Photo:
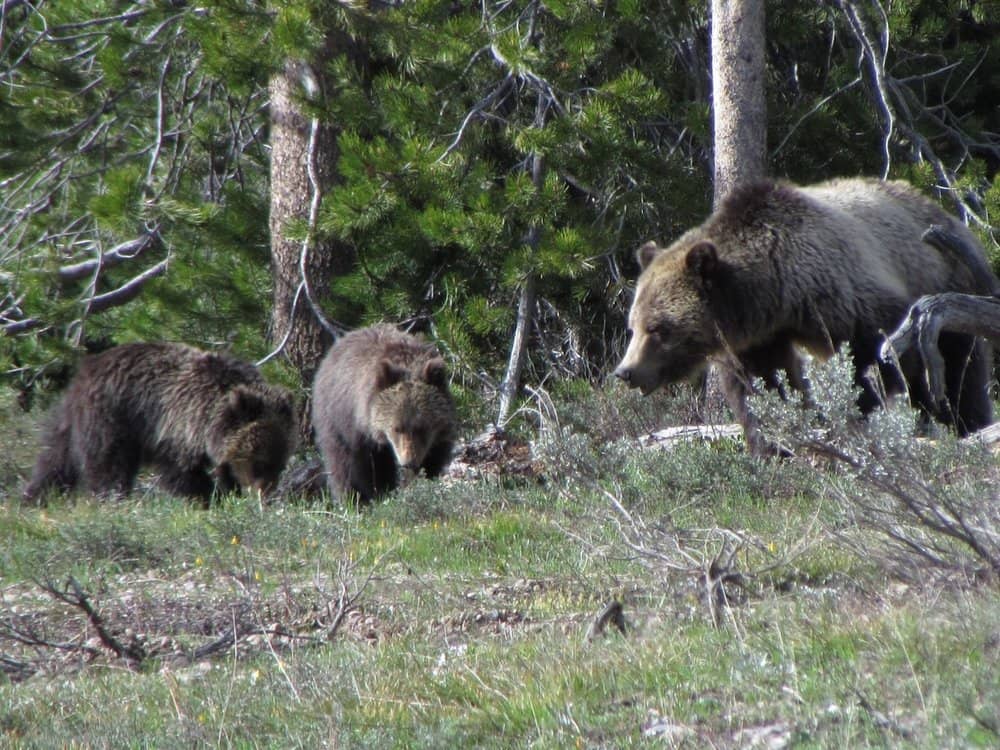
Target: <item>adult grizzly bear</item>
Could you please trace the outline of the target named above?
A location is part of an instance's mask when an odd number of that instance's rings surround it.
[[[977,292],[976,282],[966,265],[923,242],[920,235],[932,224],[942,224],[980,247],[967,228],[905,183],[845,178],[805,188],[765,181],[736,188],[701,226],[691,229],[666,250],[648,242],[637,251],[641,272],[629,316],[630,342],[615,375],[644,394],[697,373],[710,358],[734,355],[723,369],[723,389],[728,402],[745,429],[751,451],[766,451],[746,402],[748,376],[760,376],[768,387],[778,386],[777,370],[786,370],[791,386],[807,390],[796,346],[801,346],[825,358],[846,341],[850,346],[862,395],[858,404],[865,413],[881,402],[878,389],[863,373],[876,359],[884,334],[893,331],[919,296],[944,291]],[[913,402],[964,435],[993,421],[987,389],[990,373],[987,346],[966,336],[950,335],[940,340],[947,365],[947,405],[932,403],[917,358],[901,362],[905,385],[894,368],[880,365],[886,390],[896,392],[907,386]]]
[[[276,482],[294,446],[296,431],[292,397],[287,391],[268,385],[255,367],[229,356],[204,352],[180,343],[129,343],[85,357],[43,432],[43,447],[23,497],[36,502],[52,486],[66,491],[79,485],[96,494],[127,495],[131,490],[142,464],[151,464],[160,472],[159,483],[173,493],[197,497],[207,505],[215,488],[226,491],[241,487],[268,491]]]
[[[314,379],[312,413],[316,442],[325,466],[331,492],[337,497],[354,497],[365,503],[411,479],[421,469],[431,478],[438,476],[450,461],[453,446],[456,417],[443,359],[433,346],[386,323],[350,332],[337,340],[322,362]]]

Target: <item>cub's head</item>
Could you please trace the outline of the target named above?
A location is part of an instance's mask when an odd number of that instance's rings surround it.
[[[244,489],[254,489],[266,494],[275,487],[288,459],[295,448],[298,430],[291,395],[282,389],[266,386],[237,386],[228,393],[220,419],[216,422],[217,444],[212,457],[215,463],[213,474],[224,490],[238,486]]]
[[[371,406],[371,425],[379,441],[391,447],[400,470],[401,483],[405,484],[419,472],[433,447],[452,440],[456,418],[452,399],[448,390],[446,369],[442,358],[436,357],[422,364],[416,373],[396,367],[389,360],[381,363],[376,380],[377,391]]]
[[[700,372],[708,357],[720,350],[719,339],[709,301],[725,271],[714,244],[710,240],[682,238],[674,245],[666,250],[649,241],[638,250],[637,257],[642,269],[628,319],[630,341],[625,354],[614,373],[631,388],[638,388],[645,396],[664,385],[686,379]]]

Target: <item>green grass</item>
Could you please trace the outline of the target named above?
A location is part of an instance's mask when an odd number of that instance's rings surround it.
[[[151,492],[120,503],[61,499],[45,509],[22,508],[11,499],[0,508],[0,651],[7,665],[0,679],[0,747],[542,747],[744,747],[768,731],[790,747],[996,747],[1000,728],[1000,602],[995,583],[893,579],[874,554],[860,554],[843,540],[863,538],[803,463],[753,461],[731,446],[687,445],[670,452],[642,451],[622,441],[612,450],[594,432],[573,447],[573,460],[548,452],[544,484],[525,480],[421,481],[362,512],[303,502],[262,508],[250,499],[228,498],[208,511]],[[746,542],[735,554],[733,566],[745,575],[742,600],[714,624],[697,571],[720,552],[720,529],[738,532]],[[696,566],[680,573],[628,547],[608,493],[649,529],[674,530]],[[46,595],[39,584],[65,585],[72,575],[115,636],[141,645],[148,658],[131,666],[101,646],[82,611]],[[589,624],[611,598],[623,602],[628,630],[587,639]],[[194,660],[195,649],[217,640],[238,624],[245,627],[234,643]],[[338,630],[328,637],[341,590],[357,597]],[[12,626],[50,644],[27,645],[12,636]],[[13,460],[22,476],[31,461],[27,451]]]

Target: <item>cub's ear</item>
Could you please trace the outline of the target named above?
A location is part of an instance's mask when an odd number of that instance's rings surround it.
[[[268,395],[273,411],[280,417],[289,421],[294,421],[296,417],[294,400],[290,393],[282,389],[271,387],[269,390]]]
[[[641,269],[645,270],[662,251],[655,241],[648,241],[639,248],[636,253],[636,257]]]
[[[234,423],[242,423],[252,421],[260,416],[264,409],[264,403],[260,395],[242,386],[237,386],[228,393],[228,410],[230,418]]]
[[[686,253],[686,267],[707,286],[711,285],[718,273],[721,266],[716,247],[711,241],[703,240],[693,245]]]
[[[383,359],[378,364],[376,372],[376,390],[380,391],[390,387],[406,379],[407,375],[407,370],[395,365],[387,359]]]
[[[427,361],[424,365],[421,375],[421,379],[428,384],[437,387],[445,387],[447,383],[447,372],[444,360],[440,357],[436,357]]]

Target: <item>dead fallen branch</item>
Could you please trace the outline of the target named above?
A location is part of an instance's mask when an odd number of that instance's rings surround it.
[[[236,598],[221,596],[217,590],[209,596],[180,594],[175,581],[158,581],[171,589],[167,599],[147,591],[138,597],[132,588],[97,598],[71,575],[62,585],[49,580],[35,582],[36,588],[9,588],[3,595],[3,612],[0,616],[0,674],[17,683],[35,675],[75,671],[97,663],[117,662],[132,670],[146,668],[150,662],[180,667],[236,654],[243,656],[325,645],[339,636],[350,625],[376,570],[358,578],[353,563],[343,560],[331,576],[317,574],[311,585],[290,587],[280,593],[280,607],[274,597],[265,597],[258,587],[239,584]],[[36,595],[41,590],[56,606],[46,605],[46,598]]]
[[[69,575],[65,587],[61,588],[50,581],[39,583],[40,587],[56,600],[77,608],[83,612],[99,637],[101,644],[127,663],[131,667],[137,667],[146,659],[147,653],[134,637],[131,643],[123,643],[106,627],[104,619],[93,605],[88,594],[84,591],[75,577]]]
[[[945,363],[938,344],[942,332],[960,333],[1000,342],[1000,280],[993,274],[981,252],[963,237],[939,225],[933,225],[923,235],[924,241],[953,256],[973,273],[978,294],[965,294],[952,292],[923,296],[912,305],[906,317],[896,330],[887,337],[880,350],[880,358],[887,362],[898,360],[899,356],[914,348],[919,352],[925,367],[929,389],[938,402],[945,402]]]

